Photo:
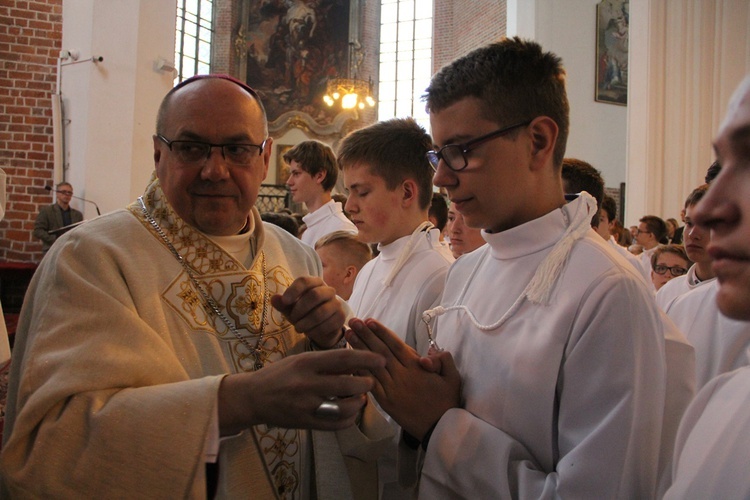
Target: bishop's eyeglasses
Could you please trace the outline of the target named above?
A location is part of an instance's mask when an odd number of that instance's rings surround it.
[[[436,151],[432,149],[425,154],[434,171],[437,171],[439,161],[442,159],[448,168],[456,172],[463,170],[468,164],[466,154],[480,145],[488,141],[502,136],[517,128],[527,126],[534,120],[529,120],[499,129],[490,133],[471,140],[462,144],[448,144]]]
[[[228,163],[239,166],[243,166],[249,164],[255,156],[261,155],[264,149],[268,139],[264,140],[260,145],[236,143],[222,144],[213,144],[200,141],[178,140],[169,140],[160,134],[155,136],[167,145],[180,161],[191,164],[196,164],[204,162],[208,160],[211,154],[212,148],[221,148],[222,156]]]

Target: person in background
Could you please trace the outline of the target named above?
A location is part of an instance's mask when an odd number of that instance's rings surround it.
[[[650,273],[645,274],[638,258],[625,247],[620,245],[616,240],[613,232],[618,231],[617,226],[618,219],[616,219],[617,209],[616,201],[610,196],[604,195],[599,213],[599,217],[598,224],[595,229],[598,234],[613,248],[629,262],[644,279],[645,283],[651,283],[651,278]]]
[[[747,466],[750,462],[750,367],[746,366],[714,379],[700,391],[686,413],[681,425],[675,451],[675,463],[672,486],[663,498],[668,500],[690,498],[750,498],[750,478],[747,473]],[[694,222],[712,231],[708,253],[714,258],[713,267],[718,279],[715,301],[720,313],[732,319],[750,325],[750,168],[750,76],[746,76],[731,98],[727,115],[714,142],[714,149],[722,168],[693,214]]]
[[[68,498],[107,497],[202,498],[279,497],[372,498],[377,486],[375,463],[379,443],[393,439],[390,429],[366,400],[374,381],[358,372],[382,366],[384,360],[343,348],[344,307],[334,290],[322,283],[320,262],[313,249],[274,225],[264,223],[254,205],[268,169],[272,143],[263,106],[255,91],[240,81],[224,75],[199,75],[183,81],[166,94],[159,108],[153,142],[155,172],[143,195],[126,208],[100,217],[60,237],[37,269],[24,301],[13,354],[3,450],[0,456],[0,497]]]
[[[685,216],[684,247],[688,258],[693,264],[685,275],[670,280],[659,289],[656,296],[657,304],[664,310],[677,297],[695,288],[709,283],[716,279],[711,264],[712,260],[707,251],[710,240],[710,231],[695,224],[693,214],[696,206],[708,190],[708,184],[703,184],[692,191],[685,201]]]
[[[656,291],[660,289],[669,281],[677,277],[684,276],[692,264],[688,258],[684,248],[680,245],[669,244],[657,246],[651,256],[651,263],[652,267],[651,276],[651,280]]]
[[[329,146],[318,141],[308,140],[298,144],[284,154],[284,159],[290,166],[290,173],[286,184],[290,191],[294,202],[305,204],[309,213],[302,218],[306,229],[300,233],[300,239],[313,248],[317,240],[329,233],[340,230],[348,231],[356,235],[356,228],[343,212],[342,205],[332,199],[331,192],[336,184],[338,173],[335,155]]]
[[[42,251],[45,255],[59,236],[50,232],[83,220],[83,213],[70,206],[70,202],[74,193],[72,185],[67,182],[62,182],[56,185],[56,202],[42,207],[35,221],[33,236],[42,242]]]
[[[456,259],[465,254],[474,251],[487,243],[482,236],[480,229],[470,227],[465,224],[463,216],[451,206],[448,210],[448,217],[447,232],[453,257]]]
[[[449,244],[445,238],[447,230],[448,216],[448,204],[443,194],[437,192],[433,192],[431,203],[428,212],[428,219],[440,232],[440,237],[441,249],[443,253],[452,258],[452,254]]]
[[[635,238],[637,244],[643,247],[639,257],[643,270],[650,275],[652,268],[651,258],[659,244],[666,244],[667,226],[663,219],[652,215],[647,215],[640,219]]]
[[[684,226],[680,226],[678,222],[675,218],[670,218],[665,221],[667,225],[667,244],[681,244],[683,236]],[[684,209],[683,211],[683,219],[684,217]]]
[[[260,215],[262,220],[278,226],[285,230],[290,234],[296,237],[299,235],[299,226],[296,218],[290,214],[282,212],[264,212]]]
[[[321,260],[323,271],[323,280],[335,289],[338,296],[345,300],[349,300],[357,276],[364,265],[372,259],[372,252],[370,246],[358,240],[356,235],[345,231],[335,231],[318,240],[316,244],[315,249]]]

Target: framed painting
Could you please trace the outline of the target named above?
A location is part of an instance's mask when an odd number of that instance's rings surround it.
[[[629,0],[603,0],[597,5],[596,82],[595,101],[623,105],[627,105],[628,71],[629,17]]]
[[[256,0],[246,0],[247,6],[242,51],[245,55],[245,81],[262,95],[270,124],[286,113],[301,113],[307,115],[318,125],[324,126],[333,123],[337,113],[337,109],[328,107],[322,100],[328,79],[348,75],[351,0],[286,0],[282,1]]]
[[[280,185],[284,185],[288,179],[290,174],[290,167],[284,159],[284,155],[294,146],[292,145],[284,145],[280,144],[277,146],[276,159],[276,179],[275,184]]]

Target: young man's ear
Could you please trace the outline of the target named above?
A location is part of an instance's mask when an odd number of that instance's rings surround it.
[[[402,184],[402,188],[403,196],[402,200],[406,207],[413,203],[417,203],[418,193],[418,188],[414,180],[410,179],[406,179]]]
[[[354,281],[358,272],[357,268],[355,266],[351,265],[345,268],[346,273],[344,276],[343,281],[345,284],[349,284],[349,283]]]
[[[528,128],[532,139],[532,168],[542,168],[553,157],[559,131],[557,124],[550,117],[542,116],[533,120]]]
[[[313,178],[317,184],[322,184],[325,179],[327,175],[325,171],[323,170],[319,170],[313,177]]]

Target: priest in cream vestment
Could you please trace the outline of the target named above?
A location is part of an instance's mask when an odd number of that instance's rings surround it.
[[[143,196],[126,208],[97,218],[63,236],[44,259],[30,285],[22,313],[12,367],[4,447],[0,460],[3,491],[5,497],[53,497],[244,498],[366,498],[376,494],[375,460],[379,441],[391,438],[371,404],[361,411],[367,389],[357,376],[346,375],[373,361],[349,357],[356,352],[345,349],[299,354],[318,349],[311,340],[316,327],[285,301],[301,279],[320,284],[321,264],[314,251],[280,229],[262,222],[253,202],[268,163],[271,139],[266,139],[265,118],[250,89],[225,77],[201,77],[181,83],[165,99],[176,101],[157,122],[157,132],[171,138],[154,137],[157,172]],[[325,325],[329,314],[335,331],[344,324],[334,301],[321,301],[310,309],[330,308],[315,323]],[[283,401],[277,395],[297,387],[305,389]],[[226,392],[239,384],[254,388],[249,392]],[[338,421],[359,422],[342,429]],[[328,396],[349,397],[328,403]],[[303,367],[326,362],[312,371]],[[246,150],[256,155],[247,161]],[[337,430],[308,431],[302,428]]]

